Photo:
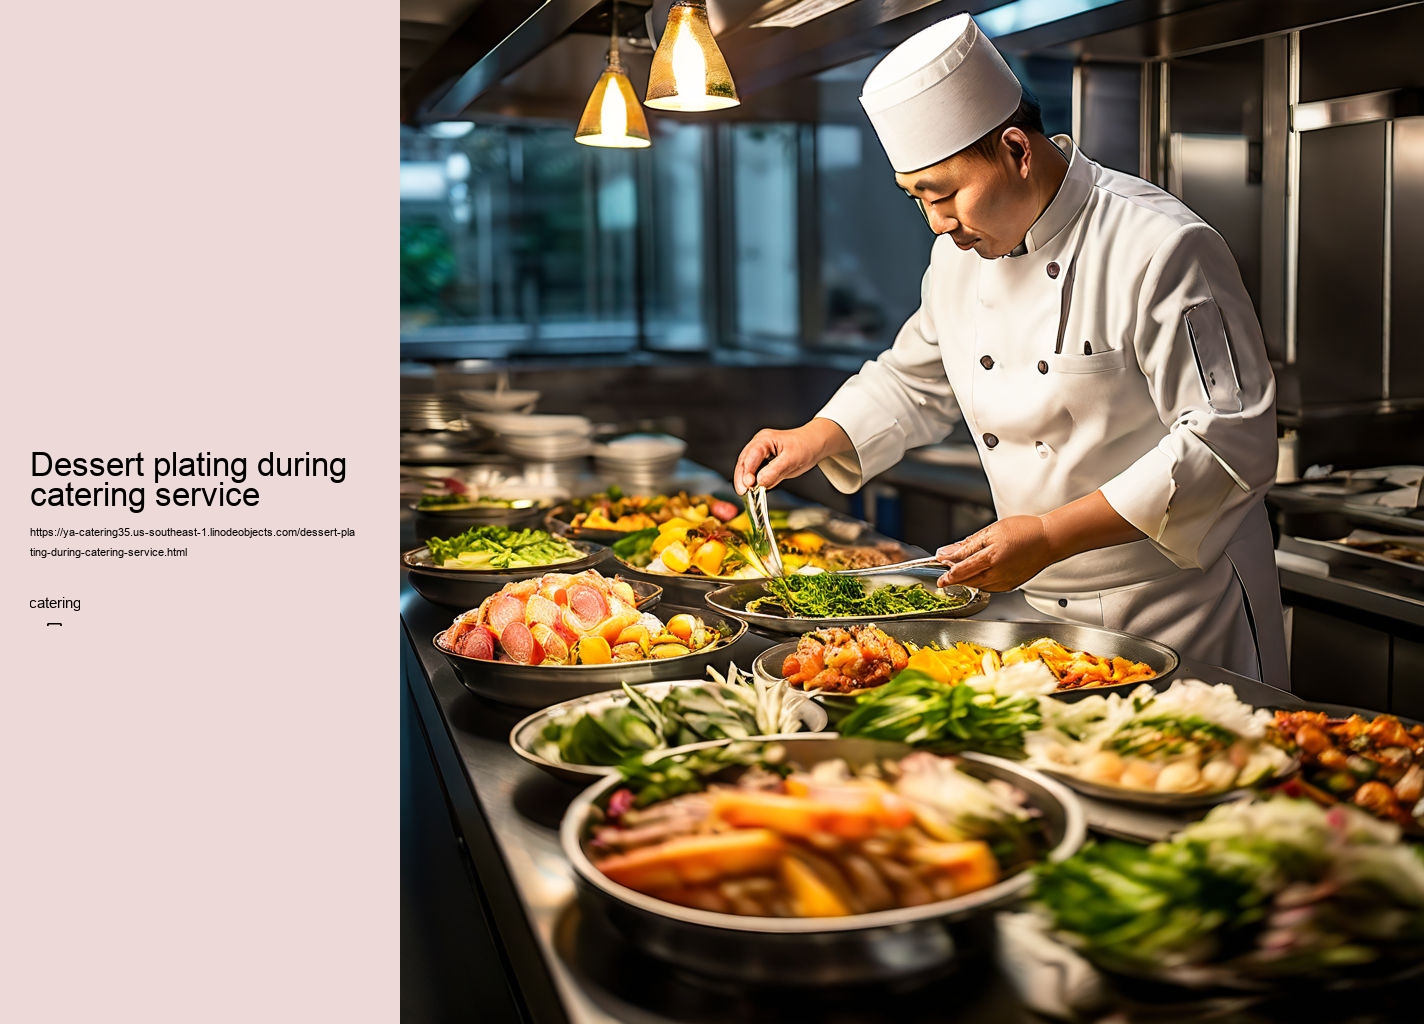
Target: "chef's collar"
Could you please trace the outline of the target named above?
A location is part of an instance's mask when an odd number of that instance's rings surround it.
[[[1088,160],[1082,156],[1068,135],[1057,135],[1050,140],[1070,162],[1063,181],[1053,199],[1030,228],[1021,244],[1007,255],[1011,257],[1024,255],[1047,245],[1074,219],[1088,199],[1092,188],[1092,178]]]

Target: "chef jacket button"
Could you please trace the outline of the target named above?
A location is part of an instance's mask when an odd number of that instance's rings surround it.
[[[1058,277],[1060,270],[1059,264],[1055,262],[1048,263],[1046,268],[1048,276],[1052,279],[1056,279]]]
[[[992,433],[985,433],[983,436],[983,442],[987,448],[992,449],[999,443],[998,437]]]
[[[1040,374],[1047,374],[1049,366],[1046,360],[1040,360],[1037,364],[1037,369]]]
[[[994,361],[992,357],[987,354],[981,357],[980,364],[985,370],[992,369],[994,365]]]
[[[1067,599],[1060,598],[1057,603],[1061,607],[1066,608],[1068,603]]]
[[[1051,447],[1043,441],[1037,441],[1035,444],[1035,449],[1040,458],[1047,458],[1051,452]]]

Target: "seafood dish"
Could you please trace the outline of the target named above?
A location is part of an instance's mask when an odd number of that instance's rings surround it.
[[[476,660],[512,662],[521,665],[594,665],[681,657],[706,648],[723,639],[721,631],[687,612],[674,615],[665,623],[651,612],[639,612],[632,586],[618,578],[608,579],[592,568],[574,575],[554,572],[508,584],[484,600],[479,607],[456,618],[436,642],[447,651]]]
[[[1348,803],[1406,828],[1413,834],[1424,832],[1424,725],[1405,726],[1395,715],[1381,714],[1370,720],[1356,714],[1342,719],[1317,711],[1279,711],[1275,712],[1274,730],[1297,750],[1302,764],[1301,777],[1284,784],[1322,804]]]
[[[1036,870],[1034,905],[1050,933],[1105,970],[1177,985],[1258,990],[1275,983],[1314,987],[1365,979],[1385,980],[1419,972],[1424,951],[1424,850],[1402,842],[1399,828],[1346,805],[1325,809],[1309,801],[1275,796],[1263,800],[1223,803],[1167,841],[1148,846],[1116,842],[1090,843],[1074,856]]]
[[[1291,756],[1270,741],[1271,712],[1242,703],[1228,684],[1211,685],[1199,680],[1182,679],[1160,693],[1144,684],[1127,693],[1095,694],[1073,704],[1050,700],[1042,702],[1042,727],[1026,736],[1025,743],[1030,765],[1062,776],[1071,784],[1089,783],[1093,795],[1147,793],[1193,796],[1218,795],[1272,781],[1293,767]]]
[[[986,889],[1042,860],[1049,844],[1038,815],[1023,790],[1001,779],[983,780],[961,769],[960,760],[924,752],[854,765],[843,759],[826,760],[808,769],[768,755],[764,746],[716,746],[625,769],[625,784],[615,789],[591,826],[586,848],[593,867],[614,883],[663,901],[714,913],[756,917],[839,917],[929,905]]]
[[[909,655],[904,645],[875,625],[866,624],[816,630],[802,636],[781,667],[782,675],[791,686],[831,693],[847,694],[884,685],[909,663]]]

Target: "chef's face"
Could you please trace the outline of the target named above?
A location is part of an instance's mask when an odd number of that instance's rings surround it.
[[[896,174],[896,182],[906,193],[917,199],[933,232],[947,235],[963,250],[972,249],[984,259],[1006,255],[1020,244],[1039,212],[1029,180],[1029,151],[1026,137],[1017,128],[1004,131],[991,160],[976,150],[966,150],[922,170]]]

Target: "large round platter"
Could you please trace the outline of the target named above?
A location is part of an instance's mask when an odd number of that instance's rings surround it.
[[[626,681],[632,684],[695,677],[711,663],[725,658],[730,647],[746,633],[747,624],[739,619],[711,614],[704,608],[659,605],[657,613],[665,623],[671,616],[684,612],[701,618],[705,622],[722,630],[723,639],[698,651],[680,657],[623,662],[601,665],[525,665],[509,662],[479,660],[456,654],[443,646],[444,630],[433,639],[434,645],[451,665],[463,685],[475,694],[507,705],[529,708],[544,708],[576,697],[608,690]]]
[[[477,501],[466,505],[421,507],[418,501],[409,503],[408,508],[420,514],[439,518],[450,517],[493,523],[504,523],[512,519],[535,520],[555,503],[547,498],[522,498],[518,499],[508,499],[508,503],[498,502],[481,503]]]
[[[1082,651],[1101,657],[1118,656],[1145,663],[1157,673],[1151,683],[1167,679],[1180,663],[1177,653],[1166,645],[1118,631],[1064,622],[921,619],[883,624],[881,628],[895,639],[923,647],[934,643],[944,648],[961,640],[1002,650],[1043,637],[1054,639],[1069,649]],[[753,662],[753,671],[774,678],[783,678],[781,669],[786,657],[795,651],[797,644],[793,641],[764,650]],[[1054,696],[1073,698],[1079,695],[1127,690],[1139,686],[1139,682],[1056,690]],[[816,699],[826,700],[833,705],[846,703],[853,694],[823,694]]]
[[[943,968],[955,955],[955,940],[945,925],[979,915],[1017,898],[1032,882],[1032,871],[1022,871],[986,889],[919,906],[839,917],[789,918],[740,916],[700,910],[666,902],[615,883],[594,866],[587,853],[586,837],[590,820],[623,781],[617,776],[603,779],[576,798],[565,813],[560,832],[563,851],[573,866],[581,898],[595,907],[633,943],[654,956],[700,974],[756,984],[799,985],[855,984],[923,976]],[[967,753],[961,766],[981,779],[1004,779],[1023,791],[1044,820],[1051,846],[1043,859],[1057,861],[1072,855],[1083,843],[1087,830],[1079,800],[1059,783],[1005,759]],[[776,738],[788,760],[806,768],[836,758],[859,764],[907,755],[913,749],[900,744],[817,733]],[[729,741],[713,741],[655,755],[720,746]]]
[[[412,587],[423,597],[432,602],[471,609],[490,594],[511,582],[538,576],[550,572],[576,573],[599,565],[608,555],[607,548],[584,541],[568,541],[582,554],[578,559],[520,568],[490,569],[449,569],[432,564],[427,545],[402,553],[401,566],[408,570]],[[656,602],[662,591],[640,581],[630,581],[640,598],[639,607]]]
[[[581,784],[588,784],[618,771],[616,766],[591,765],[546,758],[534,751],[544,727],[555,721],[601,711],[611,706],[628,704],[629,699],[622,689],[615,689],[569,700],[534,713],[516,724],[510,734],[510,744],[516,754],[526,761],[556,777]],[[662,699],[674,688],[709,688],[721,685],[709,678],[676,680],[640,684],[635,688],[653,699]],[[804,701],[798,710],[803,730],[809,733],[823,731],[828,726],[828,716],[823,708],[811,701]]]
[[[745,606],[756,599],[769,596],[764,580],[741,581],[712,590],[706,597],[707,604],[719,611],[745,619],[752,627],[767,631],[799,635],[815,629],[836,626],[842,627],[869,621],[879,622],[926,618],[951,619],[972,616],[985,607],[989,600],[989,594],[976,588],[954,585],[947,588],[937,588],[936,581],[943,573],[941,569],[929,568],[860,576],[870,591],[888,585],[913,585],[948,596],[965,598],[967,603],[957,608],[914,611],[884,616],[799,618],[758,611],[747,611]]]
[[[1250,798],[1259,794],[1261,788],[1277,784],[1295,772],[1298,766],[1294,763],[1281,773],[1250,787],[1235,787],[1224,791],[1189,793],[1166,793],[1105,784],[1083,779],[1071,773],[1038,765],[1036,769],[1061,781],[1066,785],[1084,795],[1118,804],[1163,811],[1181,811],[1205,808],[1233,800]]]

